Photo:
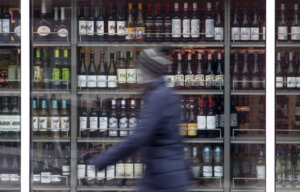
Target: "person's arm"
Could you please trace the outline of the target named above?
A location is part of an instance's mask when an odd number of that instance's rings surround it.
[[[124,141],[106,151],[102,154],[96,156],[89,160],[91,163],[95,164],[97,168],[102,169],[106,167],[107,165],[116,163],[119,159],[123,159],[139,149],[141,147],[145,145],[152,137],[155,129],[158,124],[161,117],[160,114],[161,107],[158,102],[161,98],[158,93],[154,93],[150,95],[149,100],[146,104],[145,107],[140,116],[140,121],[137,126],[133,133]]]

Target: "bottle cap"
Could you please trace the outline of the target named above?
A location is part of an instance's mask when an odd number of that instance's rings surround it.
[[[198,52],[198,60],[202,60],[202,53],[200,52]]]
[[[142,10],[142,3],[138,3],[138,10]]]
[[[210,10],[211,8],[211,2],[207,2],[207,9]]]
[[[210,52],[208,52],[208,60],[211,60],[212,58],[212,53]]]
[[[199,104],[200,107],[203,107],[204,105],[204,100],[202,99],[200,99]]]
[[[281,9],[284,10],[285,8],[285,4],[282,3],[281,5]]]
[[[185,2],[184,5],[184,11],[188,11],[188,3]]]
[[[222,58],[222,53],[220,52],[218,52],[218,59],[221,60]]]
[[[298,4],[296,4],[298,3],[294,4],[294,9],[297,10],[298,10]]]
[[[174,9],[177,10],[179,9],[179,6],[177,2],[175,3],[174,4]]]
[[[133,6],[132,3],[128,3],[128,9],[131,10],[132,10]]]
[[[148,11],[151,11],[152,8],[152,4],[150,3],[148,3],[147,6]]]
[[[197,3],[195,1],[193,4],[193,11],[197,11]]]
[[[293,59],[293,53],[291,51],[289,54],[289,60],[292,61]]]
[[[188,60],[191,60],[191,52],[188,52]]]
[[[178,60],[180,60],[181,62],[182,56],[181,58],[181,54],[182,53],[178,52]]]

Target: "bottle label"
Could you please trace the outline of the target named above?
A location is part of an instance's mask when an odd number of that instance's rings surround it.
[[[230,126],[231,124],[231,127],[237,127],[237,113],[231,113],[230,116],[231,120],[230,124],[231,122]]]
[[[18,182],[19,180],[19,175],[17,174],[9,174],[9,178],[11,179],[8,179],[12,182]]]
[[[290,88],[295,88],[296,86],[296,77],[287,77],[287,87]]]
[[[190,36],[191,30],[190,32],[191,26],[190,27],[191,23],[191,20],[189,19],[183,19],[182,23],[183,27],[183,32],[182,30],[183,34],[183,38],[189,38]]]
[[[219,114],[218,116],[219,118],[218,123],[219,121],[219,126],[220,128],[224,128],[225,123],[224,120],[225,117],[224,114]]]
[[[34,69],[33,78],[35,82],[41,82],[43,79],[43,69],[39,66],[34,66]]]
[[[137,124],[137,118],[135,117],[133,117],[129,119],[129,128],[133,128],[132,129],[136,128]]]
[[[52,71],[52,78],[53,82],[55,85],[59,85],[60,83],[60,69],[58,68],[53,68]]]
[[[136,80],[137,76],[137,72],[136,69],[127,69],[127,83],[136,83],[137,79]]]
[[[11,127],[11,131],[16,132],[20,131],[21,123],[21,119],[20,115],[15,115],[10,117],[11,122],[10,123]]]
[[[259,82],[260,80],[258,76],[253,76],[252,81],[252,87],[255,88],[260,88],[260,86],[261,82]]]
[[[39,174],[33,174],[33,182],[38,183],[41,181],[41,175]]]
[[[115,166],[114,165],[110,165],[106,167],[106,174],[107,180],[110,180],[115,178]]]
[[[204,87],[205,83],[205,77],[202,73],[201,75],[195,75],[195,87]]]
[[[291,187],[293,183],[294,177],[293,178],[293,173],[287,173],[286,172],[284,181],[286,186],[287,187]]]
[[[207,116],[207,129],[216,129],[216,116]]]
[[[120,36],[125,36],[126,32],[125,29],[125,25],[126,27],[125,21],[117,21],[117,35]]]
[[[70,69],[68,68],[62,68],[62,79],[63,83],[68,83],[70,80]]]
[[[244,76],[243,75],[241,84],[242,88],[246,89],[249,88],[249,81],[248,77]]]
[[[96,35],[100,36],[104,36],[104,21],[96,21]]]
[[[96,172],[95,165],[87,165],[87,174],[88,180],[90,180],[96,178]]]
[[[62,175],[66,176],[70,175],[70,166],[68,165],[63,165],[62,168]]]
[[[87,31],[86,27],[87,23],[86,21],[79,21],[79,35],[87,35]]]
[[[224,39],[224,28],[222,27],[215,27],[214,30],[214,40],[221,41],[225,40]]]
[[[143,40],[145,35],[145,27],[135,27],[135,39],[139,40]]]
[[[117,69],[118,83],[126,83],[126,79],[127,73],[126,75],[127,70],[125,69]]]
[[[208,87],[213,87],[215,84],[214,80],[215,82],[215,76],[213,75],[206,75],[205,78],[205,86]]]
[[[173,38],[177,38],[181,37],[181,19],[172,19],[172,36]]]
[[[155,34],[156,38],[159,38],[163,36],[163,20],[156,20],[154,24]]]
[[[2,32],[5,33],[9,33],[10,31],[10,19],[2,19]]]
[[[251,40],[256,41],[260,40],[259,39],[259,27],[251,27],[250,31],[251,29]]]
[[[84,164],[78,164],[77,167],[77,177],[78,179],[85,178],[86,170],[86,165]]]
[[[113,75],[108,75],[108,88],[116,88],[117,86],[117,76]]]
[[[55,183],[56,182],[61,182],[61,175],[53,175],[52,173],[51,178],[51,182]]]
[[[213,38],[214,36],[214,19],[206,19],[205,22],[205,34],[206,38]]]
[[[106,88],[107,86],[106,82],[107,80],[107,76],[105,75],[97,75],[97,87],[102,88]]]
[[[224,86],[224,75],[216,75],[215,78],[215,86],[218,88],[222,88],[220,87]]]
[[[195,123],[188,123],[188,136],[197,136],[197,124]]]
[[[279,173],[276,173],[275,177],[276,179],[275,178],[276,184],[277,185],[282,185],[283,183],[283,174]]]
[[[10,131],[11,127],[11,116],[9,115],[5,115],[1,116],[3,117],[2,131],[6,132]]]
[[[16,78],[17,70],[15,66],[8,66],[8,79],[9,83],[12,82],[16,81]]]
[[[179,126],[179,131],[181,136],[186,136],[187,135],[188,125],[185,123],[181,123]]]
[[[125,163],[125,175],[123,175],[127,178],[133,178],[134,176],[134,170],[133,163]]]
[[[116,22],[114,21],[108,21],[108,35],[110,36],[114,36],[116,32]]]
[[[87,87],[89,88],[93,88],[97,87],[97,76],[95,75],[88,75],[87,78]]]
[[[59,37],[64,38],[66,38],[68,35],[68,30],[64,28],[63,29],[59,29],[57,32]]]
[[[78,87],[83,88],[85,88],[87,85],[87,76],[85,75],[78,75]]]
[[[263,32],[262,39],[265,40],[266,40],[266,27],[264,25],[262,28],[262,34]]]
[[[84,131],[87,130],[87,117],[80,117],[80,131]]]
[[[214,166],[214,176],[217,177],[223,177],[223,166]]]
[[[51,177],[51,172],[41,172],[41,183],[47,183],[47,184],[51,183],[51,179],[52,175]]]
[[[174,75],[165,75],[164,78],[165,78],[166,86],[169,87],[174,87]]]
[[[231,36],[233,41],[239,41],[240,39],[241,30],[240,27],[232,27],[231,30]]]
[[[39,131],[43,132],[46,131],[47,131],[48,125],[48,117],[46,117],[40,116],[39,119],[39,124],[38,122],[39,126]]]
[[[16,27],[15,26],[14,32],[17,37],[21,37],[21,26],[20,25]]]
[[[120,129],[127,129],[128,127],[128,119],[126,117],[122,117],[121,119],[120,117],[119,124]],[[128,135],[128,131],[126,130],[124,131],[120,130],[120,136],[127,136]]]
[[[256,168],[256,172],[257,176],[255,176],[259,179],[265,179],[265,166],[257,165]]]
[[[194,75],[185,75],[185,87],[193,87],[194,85]]]
[[[99,117],[99,126],[100,124],[99,128],[100,126],[100,131],[106,131],[108,127],[108,118],[106,117]]]
[[[282,88],[283,86],[283,77],[276,77],[276,88]]]
[[[143,176],[143,171],[144,167],[143,169],[143,164],[141,163],[134,163],[134,178],[139,178]]]
[[[198,130],[201,130],[206,129],[206,122],[207,124],[206,116],[197,116],[197,126]]]
[[[291,29],[291,40],[300,40],[300,27],[296,26],[292,26]]]
[[[149,38],[154,35],[150,34],[153,33],[154,24],[153,20],[147,20],[149,19],[145,20],[145,29],[146,37]]]
[[[135,28],[132,27],[128,28],[127,26],[125,33],[125,39],[128,40],[133,40],[135,37]]]
[[[203,166],[203,177],[212,177],[213,173],[212,170],[212,166]]]
[[[51,130],[52,132],[56,132],[60,130],[60,118],[58,117],[52,117],[50,118],[50,122],[51,126],[50,124]]]
[[[96,131],[98,128],[98,117],[89,117],[90,127],[90,131]]]
[[[165,20],[164,23],[164,34],[165,38],[170,38],[171,37],[172,29],[172,24],[171,20]]]
[[[38,120],[39,121],[37,116],[33,116],[32,119],[33,132],[34,131],[38,131],[38,122],[39,124]]]
[[[116,178],[124,178],[125,170],[125,165],[122,163],[117,163],[116,166]]]
[[[66,132],[68,132],[70,129],[70,117],[61,117],[61,131]]]
[[[9,181],[9,174],[8,174],[4,173],[6,174],[1,174],[1,181]]]
[[[49,35],[51,31],[49,27],[47,26],[41,26],[37,29],[37,34],[38,32],[39,36],[45,37]]]
[[[200,20],[198,19],[192,19],[191,22],[191,37],[194,38],[199,38],[200,36]]]
[[[286,26],[278,26],[278,40],[287,40],[288,38],[288,33],[287,35],[288,31],[288,27]]]
[[[217,129],[219,125],[219,117],[217,113],[215,116],[215,123]]]
[[[295,87],[300,88],[300,77],[296,77],[297,86]]]
[[[193,175],[195,178],[199,177],[200,170],[200,166],[198,165],[194,166],[191,167]]]
[[[98,171],[97,172],[97,176],[96,176],[98,181],[105,179],[105,169],[102,170]]]
[[[109,128],[118,128],[118,119],[114,117],[110,117],[109,120]],[[115,136],[113,137],[118,136],[118,131],[116,130],[112,130],[114,131],[109,131],[109,136]]]
[[[251,33],[250,32],[250,28],[248,27],[241,27],[241,40],[245,41],[249,41],[250,39]]]
[[[180,75],[175,75],[174,81],[175,87],[184,87],[184,75],[182,74],[178,74]]]

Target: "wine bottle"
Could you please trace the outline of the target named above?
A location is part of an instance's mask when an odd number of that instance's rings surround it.
[[[126,28],[125,39],[128,41],[133,41],[135,38],[135,31],[134,26],[135,20],[133,14],[133,7],[132,3],[128,3],[128,14],[126,24]]]
[[[258,63],[258,52],[255,52],[254,55],[254,68],[252,74],[252,78],[251,76],[252,80],[251,79],[252,83],[252,88],[254,89],[258,89],[262,88],[262,83],[260,82],[261,80]]]
[[[220,9],[220,3],[218,2],[216,2],[216,16],[215,20],[214,35],[214,40],[217,41],[223,41],[224,39],[224,26],[222,20],[223,17],[222,17]]]
[[[205,84],[205,76],[202,69],[202,54],[203,53],[199,52],[197,54],[197,73],[195,75],[195,87],[196,89],[203,88],[204,88]]]
[[[114,15],[113,6],[113,4],[109,4],[109,16],[107,20],[107,26],[108,30],[107,28],[108,36],[108,41],[115,41],[116,37],[116,19]]]
[[[207,14],[205,20],[205,37],[206,41],[210,41],[214,39],[214,31],[215,33],[214,29],[215,25],[214,22],[215,22],[213,17],[212,15],[211,6],[211,2],[207,2]]]
[[[81,62],[79,71],[78,76],[78,85],[79,89],[85,89],[87,86],[87,71],[85,61],[85,54],[83,51],[81,54]]]
[[[37,99],[35,96],[32,101],[32,121],[33,133],[33,137],[34,137],[38,136],[39,127],[39,123],[37,107]]]
[[[122,89],[126,88],[127,78],[127,70],[125,64],[124,56],[124,52],[121,51],[120,54],[120,58],[118,67],[117,71],[118,83],[118,88]]]
[[[63,52],[62,67],[61,71],[62,75],[61,74],[62,78],[61,77],[62,81],[62,89],[66,90],[70,90],[70,78],[71,80],[70,76],[71,72],[70,74],[71,69],[69,68],[71,68],[69,63],[69,59],[68,55],[69,53],[68,49],[64,49]]]
[[[54,54],[54,58],[55,56],[54,62],[51,68],[52,68],[52,89],[61,89],[61,78],[62,80],[61,75],[62,75],[61,70],[62,64],[60,58],[60,51],[59,49],[55,49]]]
[[[239,69],[238,67],[239,61],[238,56],[238,52],[235,52],[234,55],[234,67],[232,75],[232,88],[233,90],[241,88],[240,87],[240,81],[239,83],[240,79]]]
[[[127,58],[128,62],[127,69],[127,87],[130,89],[134,89],[136,87],[137,79],[137,70],[135,66],[135,63],[133,57],[133,52],[131,51],[132,52],[127,52]]]
[[[163,21],[164,19],[163,24],[164,40],[165,41],[171,41],[172,29],[172,21],[170,11],[170,5],[171,4],[167,3],[166,2],[164,16]]]
[[[299,67],[298,68],[296,76],[296,87],[299,88],[300,88],[300,63],[299,56],[299,52],[295,52],[295,66]]]
[[[187,55],[188,55],[187,64],[187,70],[185,76],[185,88],[190,89],[194,88],[195,82],[195,77],[192,70],[192,65],[191,61],[192,63],[191,59],[192,61],[192,56],[191,52],[188,52]]]
[[[129,186],[133,185],[134,171],[134,165],[131,157],[128,157],[124,163],[124,169],[125,171],[124,170],[125,183],[124,181],[125,186]]]
[[[280,19],[278,25],[277,34],[278,32],[278,40],[280,41],[284,41],[288,40],[288,30],[287,23],[285,15],[285,4],[282,3],[281,6],[281,12]]]
[[[19,12],[18,12],[16,20],[13,27],[13,33],[14,31],[13,35],[14,41],[19,42],[20,42],[21,34],[21,3],[19,3]],[[0,28],[1,30],[1,26]]]
[[[61,41],[66,41],[64,42],[70,41],[69,37],[70,37],[69,31],[65,16],[65,7],[61,7],[60,10],[61,8],[61,14],[60,21],[57,28],[55,32],[57,32],[57,39]]]
[[[68,138],[69,137],[70,125],[70,114],[68,109],[67,108],[67,102],[64,98],[61,102],[61,110],[60,117],[61,131],[60,136],[64,138]]]
[[[217,67],[218,65],[216,74],[215,79],[215,84],[216,88],[221,90],[222,89],[224,88],[224,74],[222,68],[222,53],[220,52],[216,53],[218,54],[217,65]]]
[[[182,58],[181,53],[178,52],[177,55],[177,59],[178,63],[177,67],[177,71],[174,78],[174,84],[175,88],[180,89],[184,87],[184,76],[182,70],[182,66],[181,62]]]
[[[88,133],[88,118],[87,107],[86,109],[87,105],[87,102],[84,100],[83,100],[81,108],[81,110],[79,118],[79,125],[80,137],[86,137],[88,136],[87,131]]]
[[[289,52],[289,64],[287,72],[287,88],[294,89],[292,88],[296,88],[296,74],[294,70],[293,59],[293,53],[291,52]]]
[[[250,41],[251,37],[251,30],[249,21],[248,16],[248,10],[245,6],[243,13],[243,19],[241,27],[241,40],[244,41]]]
[[[251,41],[259,41],[259,36],[260,36],[259,32],[259,28],[260,26],[258,17],[257,8],[255,4],[254,6],[254,14],[253,19],[250,30]]]
[[[10,129],[12,133],[11,132],[11,137],[14,138],[18,138],[20,137],[21,123],[20,108],[18,100],[18,97],[14,97],[13,96],[12,101],[11,118],[11,125]]]
[[[197,41],[200,39],[200,17],[198,13],[197,3],[195,1],[193,4],[193,10],[191,18],[191,37],[192,41],[196,42]]]
[[[223,177],[223,157],[222,148],[220,146],[216,146],[213,151],[214,152],[213,156],[214,162],[214,177],[221,178]]]
[[[51,76],[51,71],[49,57],[49,49],[46,49],[44,48],[42,53],[43,57],[43,65],[42,69],[43,75],[43,79],[42,83],[43,83],[42,87],[45,89],[49,89],[51,88],[51,84],[50,80],[52,75]]]
[[[115,68],[114,58],[114,54],[112,51],[110,54],[110,62],[108,72],[108,88],[116,88],[117,86],[117,74]]]
[[[154,40],[154,31],[155,27],[154,29],[154,19],[152,15],[152,4],[150,3],[148,3],[147,7],[147,11],[145,19],[145,41],[148,42],[153,42]]]
[[[121,102],[121,110],[119,118],[119,122],[120,132],[120,137],[124,137],[128,136],[128,131],[127,129],[129,128],[128,123],[128,119],[126,111],[126,102],[127,101],[123,100]],[[126,130],[123,130],[124,129]]]
[[[46,4],[46,0],[42,0],[41,5],[41,17],[35,27],[35,40],[44,41],[50,40],[50,34],[53,30],[52,26],[48,18],[47,19]],[[4,30],[3,28],[2,30]],[[10,25],[10,22],[9,23]]]
[[[211,99],[209,99],[209,109],[207,115],[207,129],[211,131],[208,132],[208,137],[212,137],[214,135],[213,133],[215,132],[210,130],[215,130],[217,125],[216,124],[216,116],[213,105],[213,100]]]
[[[198,148],[194,146],[193,148],[193,152],[192,163],[191,167],[194,178],[196,178],[200,177],[200,162],[198,158],[197,149]]]
[[[96,171],[96,184],[99,186],[103,186],[105,182],[105,174],[106,170],[104,169],[101,170],[97,168]],[[99,153],[100,155],[104,152],[103,151],[102,145],[99,145]]]
[[[41,59],[41,51],[40,49],[36,49],[36,56],[34,62],[33,71],[34,69],[33,76],[33,87],[36,89],[42,89],[43,87],[43,63]]]
[[[184,4],[184,10],[182,20],[182,31],[183,41],[190,41],[191,33],[191,20],[188,8],[188,4],[186,1]]]
[[[109,164],[106,168],[106,185],[111,186],[115,186],[116,172],[116,165],[114,164],[110,165]],[[112,147],[111,145],[107,145],[106,148],[106,150],[108,150]]]
[[[89,160],[86,165],[87,178],[86,180],[88,185],[93,185],[95,184],[96,174],[96,168],[94,164],[89,162]],[[94,154],[94,149],[92,146],[89,150],[89,155],[88,159],[89,159],[93,158]]]
[[[5,42],[10,42],[11,40],[11,15],[10,15],[8,7],[5,7],[9,5],[7,4],[5,4],[4,7],[4,13],[2,17],[2,38],[1,40]],[[7,3],[6,1],[5,3]]]
[[[94,41],[95,27],[95,23],[94,10],[93,3],[92,1],[89,9],[89,16],[86,21],[86,25],[87,39],[89,41]]]
[[[101,2],[98,17],[96,18],[95,25],[95,29],[96,27],[95,32],[96,32],[95,35],[95,40],[98,41],[104,41],[106,35],[105,34],[105,21],[103,13],[103,5]]]
[[[137,121],[137,116],[135,108],[136,108],[136,104],[135,100],[131,100],[130,107],[130,111],[128,117],[128,121],[129,133],[128,133],[129,135],[132,134],[137,125],[138,119]]]
[[[47,102],[46,99],[42,99],[42,102],[41,109],[39,113],[39,124],[38,122],[39,128],[39,135],[42,137],[49,137],[50,135],[50,133],[48,129],[50,128],[50,116],[48,110]]]
[[[145,32],[145,28],[143,14],[142,3],[138,3],[138,10],[135,26],[135,39],[139,41],[143,41],[144,40]]]
[[[232,41],[240,41],[241,39],[241,30],[239,21],[238,10],[238,6],[239,5],[235,4],[234,14],[234,18],[232,23],[231,32],[231,37]]]
[[[94,52],[92,52],[94,51],[90,52],[90,63],[88,71],[87,80],[87,87],[90,89],[95,89],[97,86],[97,77],[95,63],[94,56]]]
[[[79,8],[78,10],[79,10],[78,24],[78,28],[79,40],[80,42],[88,40],[87,39],[87,18],[86,18],[84,13],[84,9]]]
[[[294,41],[299,41],[300,39],[300,23],[298,13],[298,4],[294,4],[294,20],[291,27],[291,40]]]
[[[89,116],[88,120],[89,124],[89,133],[88,133],[90,137],[97,137],[99,132],[99,127],[98,123],[99,124],[98,120],[99,120],[97,109],[97,104],[96,100],[93,100],[92,105],[92,106]]]
[[[82,147],[81,149],[80,156],[79,160],[77,164],[77,173],[78,185],[83,185],[85,183],[86,171],[86,163],[84,157],[84,148]]]
[[[50,160],[52,160],[52,157],[49,150],[49,145],[46,145],[46,149],[44,155],[45,158],[44,159],[43,165],[41,171],[41,184],[48,185],[51,183],[52,174],[51,171],[50,164]]]
[[[212,69],[212,54],[210,51],[208,54],[208,59],[207,70],[205,76],[205,87],[209,89],[213,88],[215,85],[215,75]]]
[[[244,52],[244,59],[243,70],[241,76],[241,88],[244,89],[249,89],[249,77],[248,62],[248,52]]]
[[[195,116],[194,105],[194,100],[190,100],[189,103],[190,101],[189,108],[189,118],[188,123],[187,136],[190,137],[196,137],[197,135],[197,120]]]
[[[97,88],[107,88],[107,69],[104,62],[104,54],[105,54],[102,50],[100,53],[100,62],[98,66],[97,81]]]
[[[116,21],[117,21],[116,24],[117,22],[116,27],[117,25],[116,34],[117,32],[116,40],[119,42],[124,42],[125,40],[125,33],[126,35],[125,27],[126,27],[125,23],[126,25],[125,16],[123,12],[122,6],[121,2],[119,5],[118,3],[117,13],[118,11]]]
[[[179,11],[179,5],[177,1],[175,4],[174,2],[174,14],[172,18],[172,40],[175,41],[180,41],[181,39],[181,30],[182,28],[181,23],[181,19]]]
[[[204,110],[204,101],[202,97],[199,101],[199,111],[197,117],[197,133],[198,137],[203,138],[206,136],[205,131],[205,130],[207,127],[207,117]]]
[[[157,13],[156,11],[156,16],[154,22],[154,26],[155,38],[156,42],[161,42],[163,39],[163,32],[164,34],[163,27],[163,22],[164,22],[161,10],[161,4],[159,3],[157,3],[156,7]]]
[[[212,177],[213,175],[212,157],[212,150],[210,146],[204,146],[202,150],[203,166],[202,168],[203,172],[203,177]]]
[[[56,99],[54,99],[56,98],[52,99],[51,105],[50,116],[50,124],[51,136],[54,138],[59,138],[59,134],[61,130],[60,129],[60,115],[58,109],[58,104]]]
[[[111,111],[108,122],[109,122],[109,130],[109,137],[117,137],[118,135],[118,131],[116,130],[118,127],[118,119],[116,111],[116,100],[112,100],[111,103]],[[114,129],[112,130],[110,130],[110,129]]]
[[[99,136],[101,137],[105,137],[107,135],[108,123],[108,115],[106,105],[106,101],[104,100],[103,99],[102,104],[101,111],[99,115]]]
[[[169,87],[174,87],[174,77],[173,66],[172,68],[173,63],[170,63],[167,68],[165,75],[165,77],[164,77],[166,82],[166,86]]]

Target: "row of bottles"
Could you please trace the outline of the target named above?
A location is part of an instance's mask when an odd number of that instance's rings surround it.
[[[33,185],[66,185],[66,186],[70,184],[70,146],[66,144],[61,145],[57,143],[39,143],[34,145],[33,151],[32,162],[32,181]]]
[[[71,123],[70,120],[70,109],[68,105],[68,100],[64,99],[59,100],[53,95],[51,99],[48,100],[47,97],[40,97],[38,98],[34,97],[32,101],[32,126],[33,136],[38,137],[52,137],[56,138],[60,137],[64,137],[66,138],[70,136]]]
[[[70,90],[71,70],[71,64],[69,54],[70,50],[67,48],[62,49],[58,48],[36,48],[35,53],[35,57],[33,65],[33,88],[37,90],[42,89],[57,89]]]
[[[108,12],[106,6],[105,8],[101,2],[100,7],[94,7],[94,2],[92,1],[88,12],[88,7],[80,10],[80,14],[78,18],[78,25],[79,41],[116,41],[120,42],[127,41],[143,41],[150,42],[173,41],[197,41],[201,40],[212,41],[223,41],[224,37],[224,26],[219,2],[216,2],[216,10],[213,15],[211,2],[207,2],[207,11],[203,13],[199,11],[197,1],[190,4],[187,1],[182,4],[177,2],[174,3],[173,11],[172,12],[170,3],[163,4],[161,3],[156,3],[155,6],[156,10],[152,10],[153,3],[147,3],[146,14],[143,8],[143,3],[138,3],[137,10],[139,11],[133,10],[133,3],[128,3],[127,16],[125,16],[125,5],[122,3],[115,5],[110,2]],[[106,9],[106,14],[102,11]]]
[[[105,146],[105,150],[108,150],[113,146],[111,145],[102,146],[101,144],[95,145],[90,144],[90,145],[86,144],[86,145],[78,148],[80,153],[78,153],[77,174],[78,181],[78,185],[86,185],[90,186],[94,185],[107,186],[129,186],[136,185],[138,181],[142,176],[144,171],[144,166],[141,161],[139,154],[133,155],[135,156],[130,156],[125,159],[119,160],[116,164],[108,165],[105,169],[101,170],[97,169],[94,164],[89,164],[87,161],[95,155],[99,155],[103,152]]]

